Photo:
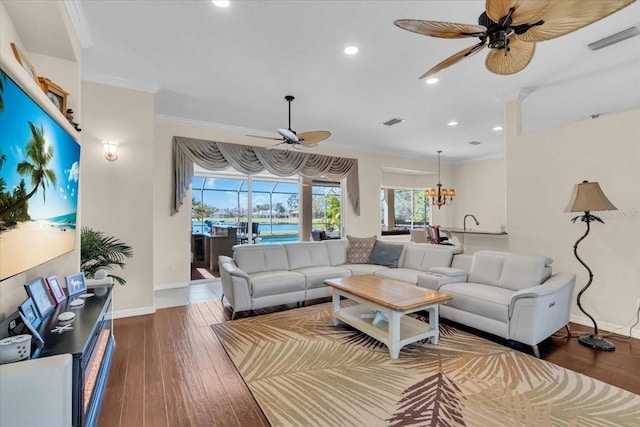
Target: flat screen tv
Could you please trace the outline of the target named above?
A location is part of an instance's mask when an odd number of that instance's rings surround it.
[[[80,146],[71,135],[50,116],[0,68],[0,280],[13,276],[73,250],[75,245],[80,153]]]

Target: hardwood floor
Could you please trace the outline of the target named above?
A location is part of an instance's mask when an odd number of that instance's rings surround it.
[[[116,347],[98,425],[102,427],[125,426],[269,426],[268,422],[209,325],[229,320],[231,312],[218,299],[190,305],[162,309],[151,315],[116,320],[114,326]],[[541,358],[636,393],[640,395],[640,340],[613,338],[617,347],[614,352],[595,351],[580,345],[576,339],[550,338],[540,345]],[[588,329],[579,325],[572,325],[573,336]],[[266,310],[259,310],[261,314],[286,308],[281,306]],[[247,317],[251,313],[239,313],[237,317]]]

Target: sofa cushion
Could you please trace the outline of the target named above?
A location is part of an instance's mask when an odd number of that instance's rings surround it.
[[[317,266],[329,266],[330,262],[328,250],[324,244],[320,242],[306,242],[304,243],[291,243],[284,245],[287,254],[290,270],[294,270],[306,267]]]
[[[376,274],[374,272],[388,269],[388,267],[378,265],[374,264],[344,264],[339,266],[349,270],[353,276],[359,275],[370,274]]]
[[[347,236],[349,243],[347,250],[347,263],[352,264],[364,264],[369,263],[371,253],[376,242],[377,236],[376,235],[366,238],[360,238],[349,236]]]
[[[498,286],[514,290],[520,290],[539,285],[545,281],[551,274],[551,269],[548,265],[552,263],[552,259],[546,257],[517,255],[513,255],[505,258],[501,274],[498,282]]]
[[[334,278],[351,276],[351,271],[345,268],[329,266],[318,266],[314,267],[306,267],[294,270],[297,272],[304,274],[306,278],[306,289],[320,288],[326,286],[323,282],[324,280]]]
[[[340,239],[332,240],[331,239],[322,242],[327,248],[329,254],[330,264],[333,266],[339,266],[347,263],[347,254],[348,240],[344,239]]]
[[[508,311],[509,303],[514,291],[496,286],[478,283],[449,283],[440,287],[439,291],[447,293],[452,296],[452,300],[447,302],[448,306],[484,317],[507,323],[509,323]]]
[[[391,268],[398,268],[398,262],[404,248],[404,245],[384,242],[377,240],[374,246],[369,263],[385,266]]]
[[[424,274],[423,272],[417,270],[402,268],[391,268],[387,269],[381,270],[376,270],[375,275],[405,282],[415,285],[419,284],[418,283],[418,276]]]
[[[468,280],[469,282],[480,283],[490,285],[497,285],[501,275],[504,261],[506,255],[497,252],[487,251],[479,251],[474,253],[470,268]]]
[[[259,272],[275,270],[289,270],[289,266],[286,251],[282,244],[273,244],[271,245],[238,245],[234,246],[234,259],[238,267],[248,274]]]
[[[428,271],[430,268],[439,266],[450,267],[453,257],[453,248],[445,246],[426,244],[407,244],[404,251],[401,262],[399,266],[403,268],[418,270],[424,272]]]
[[[252,298],[274,295],[283,294],[296,291],[305,291],[305,277],[303,273],[281,270],[266,271],[249,274],[252,284]]]

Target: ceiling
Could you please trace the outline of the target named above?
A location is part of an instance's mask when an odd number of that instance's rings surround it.
[[[286,95],[293,94],[296,98],[292,105],[292,128],[297,131],[330,130],[332,135],[323,145],[433,160],[441,149],[443,163],[504,156],[504,131],[491,130],[502,123],[505,102],[518,98],[523,100],[523,129],[529,131],[640,107],[640,36],[597,51],[588,50],[587,44],[640,23],[640,1],[586,28],[556,39],[539,43],[531,63],[522,71],[510,76],[493,75],[483,67],[486,50],[439,73],[440,83],[430,86],[417,77],[440,61],[474,42],[478,39],[436,39],[404,31],[392,25],[395,19],[410,18],[475,24],[485,5],[484,1],[232,1],[229,8],[218,8],[209,1],[95,1],[74,2],[85,19],[74,19],[80,35],[83,79],[148,91],[156,92],[156,114],[168,120],[184,120],[241,132],[276,136],[275,129],[288,126]],[[395,117],[407,120],[390,128],[380,124]],[[343,53],[344,47],[358,45],[359,53],[350,57]],[[455,127],[446,126],[451,119],[460,123]],[[258,140],[247,137],[247,145]]]

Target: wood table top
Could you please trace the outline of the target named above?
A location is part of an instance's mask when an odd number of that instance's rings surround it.
[[[344,277],[325,280],[324,283],[334,288],[339,289],[389,309],[396,311],[405,311],[414,309],[428,305],[442,303],[452,299],[451,295],[441,292],[427,289],[396,280],[373,275],[358,275],[356,276]]]

